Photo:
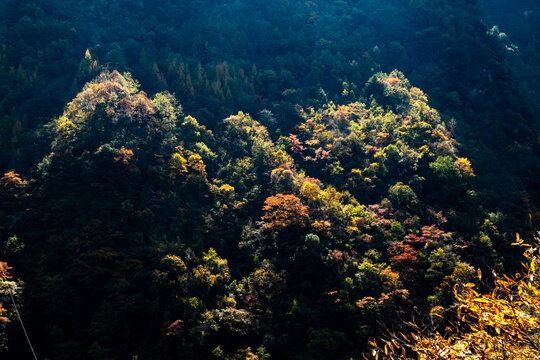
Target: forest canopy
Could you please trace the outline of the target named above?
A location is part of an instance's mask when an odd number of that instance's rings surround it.
[[[0,1],[5,10],[0,19],[0,358],[29,358],[29,340],[41,359],[358,359],[371,355],[372,343],[388,329],[407,332],[412,318],[427,320],[458,303],[477,304],[486,287],[493,280],[499,289],[530,286],[520,280],[502,280],[495,275],[519,269],[521,256],[511,245],[518,230],[526,240],[533,240],[538,221],[540,157],[535,75],[537,8],[521,0],[527,33],[483,1],[306,1],[124,1]],[[423,344],[458,344],[436,332],[416,341]],[[525,253],[534,265],[533,252]]]

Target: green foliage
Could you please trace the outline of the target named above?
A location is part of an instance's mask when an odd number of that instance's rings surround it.
[[[37,346],[46,358],[132,358],[269,359],[356,359],[382,323],[389,326],[412,309],[450,303],[453,285],[471,278],[477,267],[498,265],[505,250],[506,218],[497,212],[515,205],[513,184],[499,194],[484,159],[515,165],[505,155],[520,156],[535,174],[534,140],[522,130],[532,120],[526,105],[507,93],[517,86],[505,78],[509,70],[490,38],[473,5],[450,1],[401,3],[256,1],[163,3],[122,1],[65,4],[53,0],[45,5],[35,0],[9,4],[0,17],[0,48],[0,121],[0,147],[5,174],[0,180],[0,253],[27,283],[23,311],[33,333],[41,334]],[[517,173],[507,179],[523,179],[524,197],[534,206],[536,188],[528,183],[530,176]],[[128,70],[142,80],[142,86],[128,74],[102,68]],[[459,156],[458,136],[471,160]],[[381,73],[398,64],[405,72]],[[51,114],[61,114],[41,129]],[[13,349],[22,348],[17,337]]]
[[[413,190],[409,186],[404,184],[400,182],[394,185],[389,189],[388,194],[390,199],[396,208],[411,208],[417,205],[417,197]]]
[[[440,178],[447,182],[451,182],[455,180],[459,176],[459,172],[451,158],[448,156],[443,157],[439,156],[436,160],[429,165],[431,170]]]

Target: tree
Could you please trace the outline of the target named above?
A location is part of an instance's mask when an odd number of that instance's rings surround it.
[[[436,160],[429,165],[430,169],[440,178],[447,182],[451,182],[456,179],[457,179],[459,175],[459,171],[457,166],[454,162],[450,156],[439,156]],[[463,161],[455,161],[461,166],[470,168],[470,164],[463,163]]]
[[[390,262],[393,269],[399,272],[402,277],[404,281],[410,282],[414,280],[418,277],[417,275],[419,262],[418,259],[418,251],[412,248],[410,245],[399,242],[394,242],[389,245],[388,252],[390,256]]]
[[[391,201],[393,205],[394,205],[398,208],[411,208],[417,205],[418,201],[417,197],[413,190],[409,186],[402,183],[403,182],[398,182],[398,183],[389,188],[388,194]]]
[[[263,221],[267,222],[266,228],[280,230],[291,227],[304,227],[309,217],[307,206],[303,205],[297,196],[290,194],[277,194],[266,199],[263,208],[265,213],[262,218]]]
[[[473,283],[457,284],[454,288],[455,304],[447,309],[437,305],[430,311],[433,327],[426,328],[415,323],[408,323],[413,329],[409,335],[392,333],[389,338],[381,340],[385,344],[380,346],[375,342],[369,342],[373,347],[372,353],[375,358],[394,359],[409,358],[430,359],[540,359],[540,253],[540,239],[537,238],[534,246],[522,243],[518,235],[516,244],[523,247],[526,261],[523,265],[524,271],[512,278],[505,275],[500,277],[495,274],[495,286],[491,293],[478,293]],[[447,325],[444,332],[439,331],[438,326]],[[481,281],[480,270],[478,276]]]
[[[12,290],[8,288],[13,286],[16,290],[16,285],[8,280],[12,278],[11,277],[8,271],[12,268],[6,263],[0,261],[0,300],[4,300],[4,295]],[[4,308],[0,302],[0,352],[6,348],[7,334],[7,330],[6,326],[10,321],[9,317],[11,312]],[[7,294],[5,299],[7,301]]]

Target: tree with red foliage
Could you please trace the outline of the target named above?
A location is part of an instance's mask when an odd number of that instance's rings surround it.
[[[301,142],[296,135],[292,134],[289,134],[290,145],[292,153],[298,154],[303,160],[304,156],[302,152],[306,149],[305,148]]]
[[[10,319],[4,315],[7,311],[7,309],[3,308],[0,302],[0,352],[6,348],[7,335],[7,331],[6,324],[10,322]],[[8,289],[7,291],[6,287],[10,285],[5,284],[11,277],[8,271],[12,268],[5,262],[0,262],[0,296],[2,293],[7,294]]]
[[[411,247],[410,245],[399,242],[393,242],[388,249],[388,253],[390,256],[390,262],[393,269],[399,272],[402,278],[406,282],[410,282],[414,281],[417,276],[416,273],[416,269],[418,269],[418,251]]]
[[[9,266],[8,266],[6,262],[1,262],[0,260],[0,290],[4,289],[3,288],[3,283],[12,277],[9,274],[9,270],[13,268]],[[0,315],[4,312],[7,310],[3,308],[1,302],[0,305]],[[4,317],[0,317],[0,322],[5,322],[9,321],[8,319]]]

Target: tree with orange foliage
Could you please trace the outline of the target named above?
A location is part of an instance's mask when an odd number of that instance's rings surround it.
[[[302,204],[299,198],[291,194],[277,194],[277,195],[266,198],[263,208],[264,213],[262,220],[266,222],[266,228],[273,230],[281,230],[294,227],[299,228],[304,227],[309,218],[308,207]]]
[[[19,174],[18,174],[13,171],[9,171],[3,175],[0,179],[0,191],[10,195],[14,197],[18,197],[17,196],[18,191],[22,189],[28,183],[22,179]]]
[[[114,158],[115,163],[116,162],[128,166],[134,155],[134,154],[133,150],[124,148],[125,147],[121,147],[118,151],[118,156]]]

